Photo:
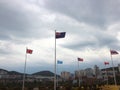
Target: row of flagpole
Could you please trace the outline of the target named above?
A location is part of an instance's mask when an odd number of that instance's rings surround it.
[[[66,32],[56,32],[56,29],[55,31],[55,56],[54,69],[54,90],[56,90],[56,82],[57,84],[56,79],[56,39],[63,38],[65,37]],[[22,90],[24,90],[25,86],[25,78],[26,68],[27,54],[32,54],[33,50],[26,48],[25,61],[24,71],[23,80]],[[111,58],[113,70],[113,73],[115,85],[117,85],[116,80],[115,72],[114,67],[112,56],[113,55],[119,54],[118,53],[118,52],[114,50],[110,50]],[[79,61],[83,61],[83,58],[78,58],[78,67],[79,71],[78,69],[79,73],[79,87],[80,85],[80,74]]]
[[[120,54],[118,52],[114,50],[110,50],[110,54],[112,63],[113,73],[114,81],[115,85],[117,85],[115,72],[114,67],[113,58],[112,60],[112,55]],[[83,58],[77,58],[78,60],[78,71],[79,79],[78,77],[79,80],[78,85],[80,88],[80,79],[81,81],[80,72],[80,62],[79,64],[80,61],[83,62]],[[105,69],[107,80],[107,86],[108,84],[108,77],[107,70]],[[110,64],[108,63],[110,62],[105,61],[104,64],[105,66]],[[58,64],[62,64],[63,62],[58,60],[57,63]]]
[[[54,66],[55,64],[54,69],[54,90],[56,90],[56,39],[63,38],[65,37],[66,32],[56,32],[56,29],[55,32],[55,62]],[[26,66],[27,58],[27,54],[32,54],[33,50],[29,49],[26,48],[25,61],[24,70],[23,79],[22,90],[26,89],[25,88],[25,80]]]
[[[118,52],[114,50],[110,50],[111,61],[112,63],[113,74],[114,80],[114,84],[117,85],[115,72],[113,60],[112,55],[115,55],[120,54]],[[79,87],[80,85],[80,74],[79,61],[83,61],[83,58],[78,58],[78,67],[79,79]],[[107,81],[107,86],[108,84],[108,79],[107,70],[104,71],[106,71]],[[104,62],[105,65],[109,64],[109,62]]]

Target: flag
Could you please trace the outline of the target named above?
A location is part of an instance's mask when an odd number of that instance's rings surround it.
[[[33,50],[29,49],[26,49],[26,53],[31,54],[32,54]]]
[[[57,63],[58,64],[63,64],[63,61],[58,60]]]
[[[110,50],[111,55],[113,55],[120,54],[118,52],[114,50]]]
[[[78,61],[83,61],[83,58],[78,58]]]
[[[108,64],[109,66],[109,62],[104,62],[105,66],[106,65]]]
[[[67,32],[56,32],[56,39],[60,38],[64,38],[66,33]]]

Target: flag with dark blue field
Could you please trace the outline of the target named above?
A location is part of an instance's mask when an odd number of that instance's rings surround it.
[[[118,52],[114,50],[110,50],[111,55],[113,55],[120,54]]]
[[[83,61],[83,58],[78,58],[78,61]]]
[[[56,32],[56,39],[63,38],[65,37],[66,32]]]

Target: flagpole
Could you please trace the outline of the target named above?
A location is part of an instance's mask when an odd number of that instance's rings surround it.
[[[78,66],[79,78],[79,88],[80,86],[80,73],[79,64],[79,60],[78,62]]]
[[[56,29],[55,31],[55,60],[54,64],[55,62],[54,71],[54,90],[56,90]]]
[[[108,79],[107,68],[104,70],[106,71],[107,81],[107,86],[108,84]],[[105,66],[106,68],[106,65]]]
[[[55,31],[55,60],[54,73],[54,90],[56,90],[56,39],[59,38],[64,38],[66,33],[67,32],[60,32],[62,33],[56,32],[56,29]]]
[[[112,64],[113,71],[114,81],[115,85],[117,85],[116,80],[115,72],[114,67],[112,56],[111,52],[110,52]],[[110,51],[111,51],[111,50],[110,49]]]
[[[27,56],[27,52],[25,55],[25,63],[24,68],[23,81],[22,90],[24,90],[25,84],[25,79],[26,67]],[[27,51],[27,48],[26,49]]]
[[[56,76],[56,81],[57,85],[56,85],[58,88],[58,76]],[[58,62],[56,68],[57,68],[56,72],[59,73],[58,68]]]

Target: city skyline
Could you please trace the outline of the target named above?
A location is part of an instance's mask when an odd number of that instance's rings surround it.
[[[101,73],[102,70],[110,69],[111,68],[111,72],[113,72],[112,67],[108,66],[110,65],[108,65],[103,68],[99,68],[99,66],[95,65],[92,67],[88,67],[83,69],[79,69],[81,68],[75,70],[74,72],[70,72],[69,70],[64,70],[60,72],[59,73],[57,69],[56,75],[61,75],[62,72],[69,72],[71,74],[75,74],[75,73],[80,71],[81,72],[86,71],[90,71],[91,69],[94,74],[95,72],[95,68],[97,67]],[[49,72],[53,73],[53,77],[54,75],[54,71],[48,70],[38,70],[40,71],[32,72],[33,73],[26,72],[26,74],[32,75],[33,74],[41,72]],[[0,71],[10,72],[14,72],[12,73],[17,72],[15,73],[23,74],[23,72],[16,71],[12,70],[8,70],[3,68],[0,68]],[[113,68],[118,68],[119,71],[120,69],[119,70],[120,66],[120,65],[119,64]],[[86,75],[90,75],[88,74],[90,73],[86,74]],[[83,74],[85,74],[84,72]]]
[[[55,35],[55,31],[66,32],[66,35],[64,39],[56,40],[56,50],[57,60],[63,61],[63,65],[59,65],[58,70],[60,71],[64,70],[72,72],[78,68],[78,64],[77,57],[85,59],[83,62],[80,62],[80,69],[84,69],[87,67],[91,67],[95,65],[99,66],[100,68],[104,68],[104,62],[107,61],[110,63],[110,67],[111,65],[110,49],[115,51],[120,52],[120,21],[119,17],[120,13],[120,1],[116,0],[116,1],[111,0],[107,1],[102,0],[100,1],[92,0],[94,1],[85,0],[87,1],[78,0],[74,1],[70,0],[63,1],[53,0],[52,1],[48,0],[1,0],[0,3],[0,60],[0,68],[10,70],[23,72],[24,66],[25,61],[26,47],[33,50],[32,54],[28,55],[27,64],[27,73],[31,73],[42,70],[49,70],[54,72],[54,63]],[[120,61],[120,54],[113,56],[114,65],[116,66]]]

